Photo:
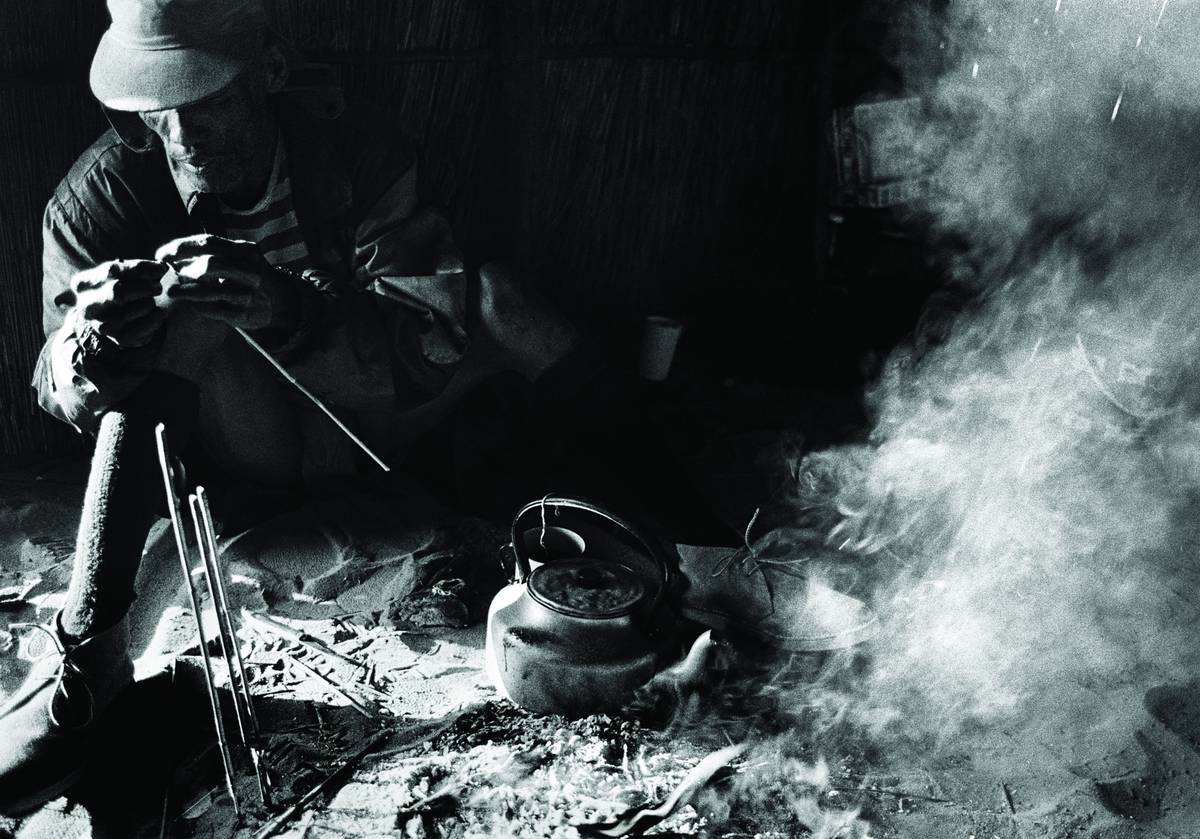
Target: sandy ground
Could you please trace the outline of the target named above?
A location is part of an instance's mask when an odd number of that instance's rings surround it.
[[[961,732],[921,753],[883,754],[861,739],[819,742],[802,725],[779,731],[780,709],[769,702],[775,683],[725,649],[695,685],[653,685],[625,715],[573,721],[527,714],[499,699],[482,672],[483,627],[458,609],[457,591],[423,589],[413,568],[435,563],[454,539],[415,527],[407,544],[369,545],[325,565],[249,562],[231,567],[235,602],[255,612],[266,613],[363,664],[358,669],[253,628],[243,628],[247,661],[280,802],[294,800],[377,732],[389,732],[333,793],[298,815],[280,834],[291,837],[512,835],[575,836],[579,825],[614,818],[630,807],[667,797],[705,755],[735,739],[749,738],[756,744],[654,832],[666,835],[759,836],[861,836],[960,839],[1193,839],[1200,836],[1200,685],[1164,686],[1146,695],[1143,677],[1126,683],[1063,686],[1078,714],[1103,721],[1083,735],[1032,722]],[[166,619],[137,618],[135,633],[147,649],[134,695],[115,711],[103,754],[79,790],[22,820],[0,820],[0,837],[250,836],[267,815],[243,786],[249,816],[240,828],[233,823],[221,785],[200,683],[199,655],[163,529],[151,541],[145,573],[162,584],[146,588],[141,607]],[[6,586],[0,624],[47,617],[60,603],[80,495],[80,470],[72,466],[0,476],[0,586]],[[28,665],[13,643],[0,660],[0,688],[11,691]],[[291,575],[305,577],[304,589],[327,597],[280,597],[279,585]],[[486,543],[491,536],[467,529],[458,538]],[[729,707],[761,709],[731,721]]]

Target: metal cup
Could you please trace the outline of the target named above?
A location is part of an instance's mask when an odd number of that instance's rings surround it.
[[[639,360],[639,375],[645,380],[657,382],[664,381],[668,376],[672,365],[678,342],[684,328],[680,322],[664,316],[650,316],[644,319]]]

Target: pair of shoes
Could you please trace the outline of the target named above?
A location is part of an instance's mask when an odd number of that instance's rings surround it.
[[[77,781],[83,772],[103,714],[133,678],[133,667],[129,654],[129,629],[124,619],[108,629],[77,642],[67,642],[57,615],[51,626],[33,626],[50,637],[55,649],[36,662],[24,682],[0,709],[0,814],[11,816],[28,812],[60,795]]]
[[[775,648],[795,652],[815,652],[842,649],[870,639],[877,631],[877,620],[871,611],[862,601],[839,592],[798,570],[795,559],[763,555],[751,547],[735,549],[718,547],[678,545],[681,572],[686,581],[679,606],[684,617],[710,628],[758,640]]]

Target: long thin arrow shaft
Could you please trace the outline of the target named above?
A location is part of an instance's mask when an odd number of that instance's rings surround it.
[[[260,354],[280,375],[324,414],[353,442],[385,472],[391,472],[390,467],[377,455],[352,431],[314,394],[301,383],[288,371],[260,344],[243,329],[237,327],[237,331],[250,347]]]

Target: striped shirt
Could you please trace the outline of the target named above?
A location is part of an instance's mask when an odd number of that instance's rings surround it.
[[[245,210],[232,208],[221,202],[220,207],[229,238],[257,242],[267,261],[273,266],[300,270],[312,265],[295,212],[283,145],[282,140],[277,144],[271,176],[263,196],[255,206]]]

